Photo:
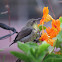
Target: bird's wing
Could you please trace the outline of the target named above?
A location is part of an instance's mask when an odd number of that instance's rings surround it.
[[[33,29],[31,28],[26,28],[22,30],[17,34],[17,35],[15,39],[17,41],[31,34],[31,33]]]

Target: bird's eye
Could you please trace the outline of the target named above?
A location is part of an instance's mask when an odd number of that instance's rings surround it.
[[[35,23],[35,20],[32,22]]]

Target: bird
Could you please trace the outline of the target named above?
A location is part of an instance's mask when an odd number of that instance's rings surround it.
[[[37,34],[38,30],[37,21],[38,21],[42,18],[37,18],[39,19],[29,19],[27,23],[16,36],[14,40],[13,39],[14,42],[9,45],[9,47],[13,44],[19,41],[26,43],[26,42],[33,41]]]

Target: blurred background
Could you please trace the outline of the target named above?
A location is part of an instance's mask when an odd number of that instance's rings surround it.
[[[19,32],[24,25],[25,27],[25,25],[29,19],[34,18],[41,18],[42,17],[43,7],[46,6],[47,7],[48,5],[49,10],[49,14],[54,18],[56,19],[60,17],[61,15],[62,17],[62,0],[0,0],[0,23],[2,23],[6,24],[11,27],[13,27]],[[15,62],[17,58],[16,58],[10,54],[10,51],[19,51],[18,47],[17,49],[17,44],[15,44],[10,47],[9,48],[9,43],[10,45],[13,41],[16,35],[15,33],[14,35],[9,38],[2,40],[0,40],[0,49],[4,49],[4,51],[0,52],[0,62],[3,62],[4,55],[5,57],[5,62]],[[0,37],[1,37],[10,33],[13,33],[7,30],[5,30],[1,28],[0,29]]]

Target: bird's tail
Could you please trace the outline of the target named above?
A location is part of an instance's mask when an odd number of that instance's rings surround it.
[[[13,44],[14,44],[14,42],[10,44],[9,47]]]
[[[14,42],[10,44],[9,47],[15,43],[17,42],[15,42],[17,40],[14,40]]]

